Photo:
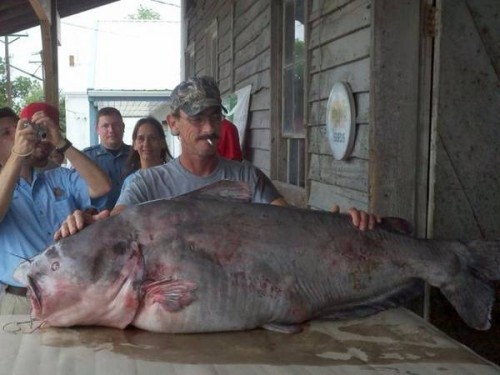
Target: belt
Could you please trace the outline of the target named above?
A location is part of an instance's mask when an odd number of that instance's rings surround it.
[[[27,292],[27,288],[23,287],[19,287],[15,286],[7,285],[5,292],[11,294],[22,297],[26,296]]]

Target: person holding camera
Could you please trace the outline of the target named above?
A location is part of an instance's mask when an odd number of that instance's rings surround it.
[[[90,159],[72,146],[71,142],[62,136],[59,127],[59,112],[56,108],[46,103],[31,103],[22,110],[20,119],[13,110],[7,107],[0,108],[0,280],[6,293],[0,299],[0,314],[25,314],[30,312],[29,302],[26,298],[26,289],[20,286],[12,277],[14,270],[21,261],[32,257],[53,242],[53,235],[68,215],[76,209],[85,210],[91,208],[91,199],[107,193],[111,188],[111,182],[108,176]],[[52,165],[48,161],[49,154],[54,147],[65,154],[66,158],[71,162],[76,171]]]

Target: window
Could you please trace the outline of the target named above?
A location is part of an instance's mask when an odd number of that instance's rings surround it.
[[[283,36],[282,40],[283,50],[282,73],[282,124],[281,129],[286,158],[286,174],[281,173],[284,182],[301,187],[305,187],[305,135],[306,137],[304,114],[304,78],[305,56],[304,19],[304,0],[283,0]]]

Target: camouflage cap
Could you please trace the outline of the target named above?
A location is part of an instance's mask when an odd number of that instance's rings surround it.
[[[170,96],[170,113],[176,113],[181,109],[189,116],[193,116],[197,115],[210,107],[217,106],[226,111],[222,103],[220,92],[214,79],[208,76],[202,76],[198,77],[193,77],[180,83],[172,92]]]

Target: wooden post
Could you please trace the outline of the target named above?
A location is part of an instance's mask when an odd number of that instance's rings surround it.
[[[4,36],[5,42],[5,58],[6,80],[7,86],[6,88],[7,106],[11,107],[12,105],[12,84],[10,74],[10,68],[9,47],[9,41],[8,36]]]
[[[58,39],[58,23],[57,0],[30,0],[30,3],[40,21],[41,32],[42,36],[42,55],[44,74],[44,91],[45,101],[57,107],[59,102],[58,73],[58,57],[57,53]]]

